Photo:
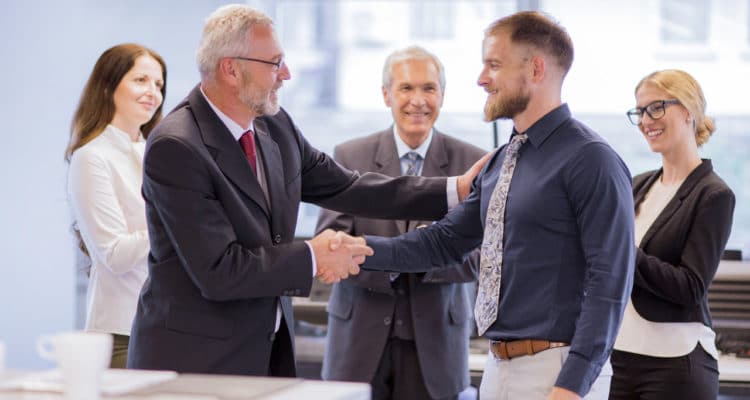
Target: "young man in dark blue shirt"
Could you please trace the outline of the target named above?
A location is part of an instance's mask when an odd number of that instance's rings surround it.
[[[479,292],[475,311],[479,332],[490,340],[490,350],[481,385],[481,399],[607,399],[612,371],[608,360],[632,284],[634,253],[631,178],[626,165],[600,136],[572,117],[567,105],[561,102],[561,86],[573,60],[573,44],[565,30],[546,16],[535,12],[522,12],[498,20],[487,29],[483,43],[483,67],[478,83],[488,94],[485,110],[485,120],[512,119],[515,127],[509,145],[502,147],[475,180],[472,194],[441,221],[395,239],[366,237],[376,254],[368,258],[362,268],[411,272],[424,271],[461,260],[468,251],[481,245]]]

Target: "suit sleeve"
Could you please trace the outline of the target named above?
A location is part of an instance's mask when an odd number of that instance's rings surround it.
[[[361,175],[344,168],[324,153],[312,147],[295,128],[302,156],[302,201],[313,203],[325,208],[361,217],[389,219],[436,220],[443,217],[447,211],[446,178],[435,177],[431,178],[410,176],[392,177],[376,173],[365,173]],[[375,199],[389,199],[386,201],[379,201]]]
[[[479,176],[473,181],[471,193],[464,201],[454,208],[441,220],[425,228],[415,230],[395,238],[387,238],[375,236],[366,236],[367,243],[372,247],[375,252],[373,256],[367,258],[362,266],[364,269],[381,270],[393,270],[397,272],[426,272],[441,268],[445,268],[465,261],[466,254],[481,244],[483,233],[483,226],[480,215],[481,184],[480,183],[484,172],[480,172]]]
[[[667,302],[682,305],[696,305],[702,301],[719,265],[720,259],[729,237],[731,230],[735,200],[735,196],[729,188],[723,188],[709,193],[697,204],[692,222],[687,228],[687,238],[678,265],[663,261],[655,255],[649,255],[639,248],[636,249],[635,284]]]
[[[312,284],[311,255],[305,243],[300,241],[276,246],[267,245],[245,246],[239,243],[231,222],[213,189],[214,183],[201,156],[187,144],[174,137],[161,137],[151,143],[144,160],[144,173],[143,194],[147,202],[156,212],[184,268],[205,299],[218,301],[286,295],[290,288],[297,288],[295,295],[307,295]],[[263,237],[263,227],[259,227],[258,237]]]

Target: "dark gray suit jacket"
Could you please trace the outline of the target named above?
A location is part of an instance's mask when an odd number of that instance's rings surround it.
[[[457,394],[470,384],[467,362],[468,343],[472,321],[471,286],[460,283],[475,281],[479,258],[475,257],[464,265],[415,275],[417,279],[409,279],[410,303],[416,348],[426,387],[433,398],[443,398]],[[324,379],[369,382],[373,379],[390,332],[396,299],[388,273],[362,270],[359,275],[334,285],[328,305],[328,339],[322,373]],[[371,171],[393,176],[403,175],[392,128],[361,138],[352,140],[335,147],[334,158],[345,167],[362,172]],[[421,171],[423,176],[448,176],[460,174],[487,152],[479,148],[435,131]],[[396,236],[432,221],[407,221],[398,221],[362,218],[323,209],[318,222],[318,231],[328,228],[346,231],[354,235]],[[391,205],[395,199],[376,198]],[[411,371],[399,371],[401,375]]]
[[[306,141],[284,110],[274,116],[255,119],[256,141],[267,175],[268,203],[239,145],[196,87],[156,128],[149,137],[144,162],[143,188],[151,246],[149,257],[149,276],[141,292],[130,341],[128,368],[167,369],[180,372],[267,375],[271,364],[287,366],[279,374],[294,376],[292,307],[289,296],[307,296],[312,283],[311,254],[305,242],[293,241],[299,203],[305,201],[351,213],[362,213],[385,218],[438,217],[446,211],[445,179],[393,179],[377,174],[360,175],[341,167]],[[281,304],[288,331],[274,334],[277,301]],[[271,360],[272,340],[275,335],[279,349],[284,358]],[[396,203],[370,202],[370,198],[390,198]]]

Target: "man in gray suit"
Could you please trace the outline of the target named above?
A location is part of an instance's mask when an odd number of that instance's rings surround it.
[[[464,265],[426,274],[420,273],[394,274],[362,271],[360,275],[334,285],[328,308],[328,343],[323,364],[323,379],[369,382],[373,387],[373,399],[454,399],[469,383],[467,355],[471,324],[470,283],[476,279],[475,257]],[[410,47],[393,53],[385,61],[382,90],[385,103],[391,110],[394,121],[393,127],[377,133],[340,144],[334,151],[334,159],[345,167],[362,172],[371,171],[393,176],[406,175],[449,176],[465,170],[486,153],[482,149],[442,134],[432,128],[442,105],[445,86],[444,71],[440,60],[420,47]],[[319,217],[318,232],[328,228],[345,231],[353,235],[374,234],[384,236],[395,236],[431,223],[427,221],[398,221],[361,218],[324,209]]]

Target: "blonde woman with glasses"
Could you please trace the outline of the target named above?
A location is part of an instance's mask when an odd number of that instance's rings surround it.
[[[700,85],[690,74],[679,70],[664,70],[651,73],[640,81],[635,89],[636,107],[626,113],[630,121],[639,128],[652,151],[661,155],[663,167],[636,176],[632,181],[636,216],[635,225],[636,261],[633,292],[627,306],[611,359],[614,371],[609,399],[716,399],[718,392],[718,357],[706,293],[716,271],[731,230],[735,200],[733,192],[714,171],[710,160],[700,158],[698,148],[707,142],[715,129],[713,120],[705,114],[706,103]]]

